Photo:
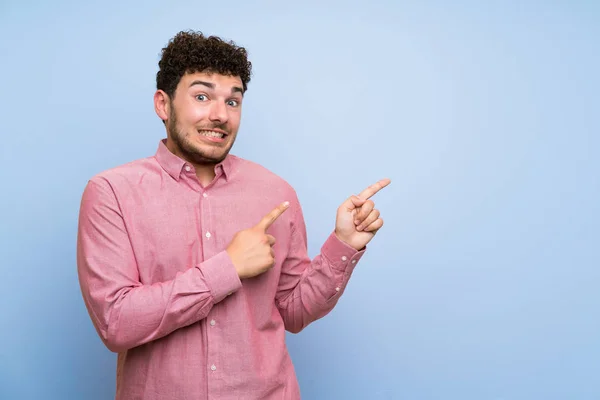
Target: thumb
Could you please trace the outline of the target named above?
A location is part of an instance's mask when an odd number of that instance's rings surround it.
[[[355,195],[352,195],[341,205],[349,211],[351,211],[363,205],[366,201],[365,199],[361,199],[361,198]]]

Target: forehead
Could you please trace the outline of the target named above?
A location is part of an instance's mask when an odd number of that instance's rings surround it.
[[[200,82],[209,83],[214,86],[214,90],[224,90],[229,92],[234,88],[241,88],[243,84],[241,79],[239,76],[225,75],[218,73],[210,72],[204,71],[206,72],[201,72],[187,73],[182,77],[178,86],[185,90],[189,89],[190,87],[194,86],[194,83]],[[204,86],[202,87],[205,89],[208,87]]]

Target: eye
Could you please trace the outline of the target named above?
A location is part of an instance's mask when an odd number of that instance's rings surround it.
[[[238,100],[234,100],[232,99],[227,102],[228,105],[232,107],[237,107],[239,105],[239,101]]]
[[[207,96],[203,94],[200,94],[196,96],[197,100],[202,101],[207,101],[208,99],[208,97]]]

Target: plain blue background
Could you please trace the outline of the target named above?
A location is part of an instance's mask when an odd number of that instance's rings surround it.
[[[234,40],[248,49],[255,72],[245,102],[242,127],[233,153],[263,164],[285,178],[297,189],[305,211],[312,257],[333,228],[336,207],[347,197],[380,178],[391,177],[394,183],[374,198],[387,223],[370,246],[337,309],[288,341],[305,399],[458,399],[463,400],[600,399],[600,160],[600,39],[600,6],[594,1],[436,1],[304,2],[292,5],[281,2],[158,2],[0,1],[0,61],[1,181],[0,399],[109,399],[114,396],[115,356],[103,347],[93,328],[80,297],[75,264],[76,227],[80,196],[88,178],[104,169],[153,154],[164,130],[153,110],[152,98],[160,49],[179,30],[194,29]]]

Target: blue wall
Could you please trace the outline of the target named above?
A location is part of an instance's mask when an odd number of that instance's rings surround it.
[[[76,223],[81,192],[89,177],[105,169],[152,154],[165,132],[153,110],[154,79],[161,47],[180,29],[196,29],[233,39],[248,48],[255,70],[245,104],[242,129],[233,153],[261,163],[287,179],[297,189],[304,208],[313,256],[333,227],[336,207],[349,195],[386,175],[394,182],[374,198],[386,222],[355,273],[347,291],[334,312],[299,335],[289,335],[289,345],[305,399],[600,399],[600,232],[600,78],[600,3],[591,1],[326,2],[284,6],[276,2],[96,2],[3,0],[0,4],[1,227],[0,399],[110,399],[114,393],[115,355],[104,348],[93,329],[80,296],[75,265]]]

